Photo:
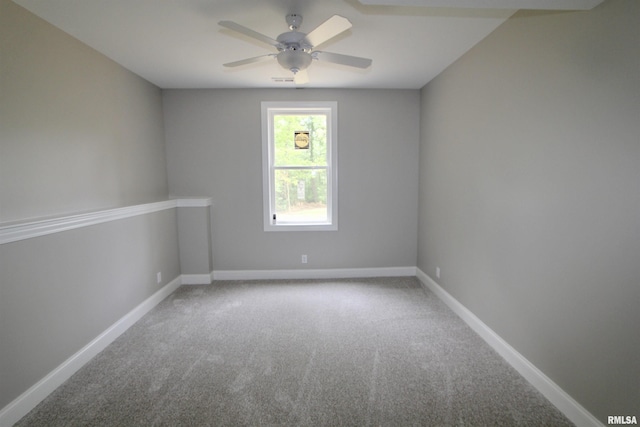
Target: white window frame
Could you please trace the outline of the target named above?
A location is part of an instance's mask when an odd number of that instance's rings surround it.
[[[311,102],[301,102],[297,101],[281,102],[263,101],[261,105],[262,111],[262,146],[263,168],[263,205],[264,231],[334,231],[338,229],[338,196],[337,153],[337,102],[333,101]],[[290,222],[272,221],[275,210],[275,172],[276,168],[273,163],[274,144],[273,131],[273,116],[281,113],[320,114],[327,114],[327,120],[327,212],[328,220],[324,222]]]

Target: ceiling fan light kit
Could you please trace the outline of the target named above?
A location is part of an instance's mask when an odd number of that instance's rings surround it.
[[[307,69],[311,63],[313,57],[308,53],[303,51],[295,50],[285,50],[280,52],[277,56],[277,60],[280,65],[284,68],[290,70],[293,74],[297,74],[299,71]]]
[[[314,47],[322,44],[349,29],[352,25],[348,19],[338,15],[333,16],[321,24],[308,34],[298,31],[302,21],[302,16],[298,14],[288,14],[285,19],[291,31],[280,34],[275,40],[269,37],[231,21],[220,21],[219,25],[238,32],[275,47],[278,52],[224,64],[225,67],[235,67],[275,57],[280,65],[294,74],[295,82],[299,84],[306,83],[308,79],[305,73],[301,73],[309,67],[313,59],[364,69],[371,65],[372,60],[353,56],[319,51],[314,51]]]

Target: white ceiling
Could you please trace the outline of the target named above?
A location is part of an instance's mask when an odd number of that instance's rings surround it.
[[[272,77],[290,77],[292,73],[279,67],[275,59],[231,69],[223,67],[223,63],[274,52],[275,48],[221,27],[217,23],[222,20],[232,21],[273,38],[288,30],[284,15],[291,13],[302,14],[304,19],[300,31],[307,33],[334,14],[342,15],[352,22],[353,28],[320,46],[325,51],[371,58],[373,62],[370,68],[363,70],[318,61],[314,61],[308,71],[310,82],[303,87],[364,88],[420,88],[495,29],[518,9],[590,9],[603,0],[227,0],[13,0],[20,5],[161,88],[241,88],[294,87],[294,83],[279,83],[272,81]]]

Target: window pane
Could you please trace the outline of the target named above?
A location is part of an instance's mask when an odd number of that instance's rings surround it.
[[[299,221],[308,222],[325,222],[329,221],[327,207],[327,170],[301,170],[291,169],[281,170],[275,169],[275,176],[276,218],[278,223]]]
[[[327,166],[327,116],[322,114],[306,115],[298,115],[278,114],[273,117],[274,135],[274,166]],[[296,143],[296,136],[303,137]],[[307,143],[305,135],[309,135]]]
[[[264,213],[263,222],[265,231],[322,231],[338,229],[337,170],[337,102],[333,101],[274,102],[262,101],[263,157],[263,199]]]

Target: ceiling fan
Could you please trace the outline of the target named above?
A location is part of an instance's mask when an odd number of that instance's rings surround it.
[[[273,46],[277,49],[278,53],[272,53],[223,64],[226,67],[234,67],[257,62],[275,57],[280,65],[294,74],[294,83],[301,84],[309,82],[306,70],[314,59],[364,69],[371,65],[372,59],[315,50],[313,49],[349,29],[352,25],[348,19],[338,15],[334,15],[307,34],[298,31],[302,21],[302,16],[298,14],[289,14],[285,17],[290,31],[281,34],[275,39],[269,37],[231,21],[220,21],[219,25]]]

